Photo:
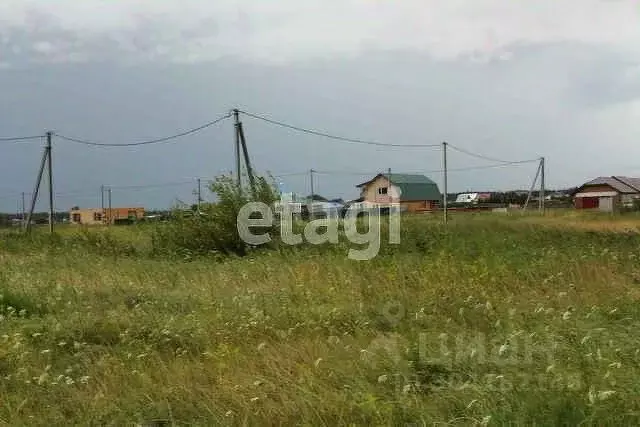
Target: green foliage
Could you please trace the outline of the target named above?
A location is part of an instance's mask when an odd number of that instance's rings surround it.
[[[255,187],[243,186],[238,186],[231,176],[220,176],[208,187],[217,197],[217,203],[204,205],[200,213],[195,213],[189,210],[179,209],[174,209],[173,220],[167,224],[162,224],[157,227],[153,236],[153,251],[157,254],[178,254],[188,257],[205,254],[233,255],[242,256],[246,255],[251,248],[240,238],[237,227],[237,218],[241,208],[249,202],[262,202],[272,207],[277,198],[277,194],[273,186],[263,177],[255,177]]]

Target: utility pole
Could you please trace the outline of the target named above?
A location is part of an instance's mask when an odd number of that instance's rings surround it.
[[[110,186],[108,189],[108,225],[111,225],[112,221],[112,190]]]
[[[249,179],[250,184],[253,195],[255,197],[257,196],[256,191],[255,179],[249,156],[242,122],[238,122],[237,127],[241,145],[245,162],[245,165]]]
[[[540,168],[541,172],[540,175],[541,179],[540,194],[540,211],[544,216],[545,210],[545,158],[541,156],[540,163]]]
[[[447,142],[443,142],[443,171],[444,175],[443,180],[444,187],[443,206],[444,224],[447,225],[448,221],[448,184],[447,161]]]
[[[239,112],[236,108],[233,111],[234,120],[235,138],[235,152],[236,174],[236,183],[239,190],[241,186],[241,171],[240,148],[240,135],[241,131],[240,129]]]
[[[47,141],[46,149],[47,153],[48,163],[48,177],[49,199],[49,229],[50,233],[54,233],[54,202],[53,181],[52,158],[52,132],[48,131],[46,135]]]
[[[23,225],[26,218],[25,205],[25,194],[23,191],[21,194],[22,197],[21,202],[21,211],[22,213],[21,218]]]
[[[45,147],[41,161],[41,163],[37,177],[37,179],[30,206],[29,212],[25,226],[25,229],[28,233],[31,229],[32,217],[34,212],[35,206],[37,199],[42,178],[48,154],[48,151]]]
[[[541,161],[538,165],[537,171],[534,179],[531,185],[527,198],[523,207],[523,214],[527,208],[533,193],[536,183],[541,172],[542,163]]]
[[[313,203],[314,198],[315,194],[314,187],[314,169],[310,169],[310,181],[311,199],[311,203]]]
[[[199,178],[197,178],[197,212],[200,213],[201,203],[202,200],[201,195],[201,179]]]

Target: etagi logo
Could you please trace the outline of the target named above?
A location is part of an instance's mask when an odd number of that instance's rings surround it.
[[[295,234],[293,230],[293,220],[294,214],[300,214],[300,207],[287,202],[281,203],[278,218],[280,222],[280,233],[282,242],[288,245],[299,245],[305,241],[314,245],[329,243],[338,244],[340,240],[339,227],[342,223],[345,235],[350,242],[357,245],[368,245],[363,249],[350,248],[347,258],[355,260],[370,260],[379,254],[381,239],[381,205],[389,210],[388,218],[389,224],[389,244],[400,244],[400,208],[399,197],[389,197],[386,203],[377,203],[372,205],[362,204],[354,204],[347,209],[343,219],[337,209],[325,209],[324,217],[310,221],[306,224],[303,234]],[[276,215],[269,205],[259,202],[251,202],[241,208],[237,218],[237,229],[242,240],[249,245],[259,246],[267,243],[272,240],[270,233],[255,234],[251,231],[273,227]],[[359,221],[366,231],[361,233],[357,230]],[[361,217],[366,217],[366,221],[362,221]],[[256,214],[260,214],[260,218],[256,218]]]

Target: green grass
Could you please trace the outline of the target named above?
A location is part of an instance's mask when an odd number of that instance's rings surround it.
[[[640,421],[640,263],[640,238],[633,233],[609,231],[607,217],[576,219],[567,214],[545,218],[455,214],[446,232],[436,217],[405,217],[401,246],[384,245],[378,257],[364,263],[347,259],[348,241],[332,247],[277,248],[241,258],[154,256],[150,243],[151,227],[127,227],[81,232],[62,229],[56,239],[36,232],[31,238],[2,236],[0,251],[0,425],[130,425],[163,419],[174,425],[637,425]]]

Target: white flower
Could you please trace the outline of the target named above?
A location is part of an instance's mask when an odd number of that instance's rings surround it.
[[[565,311],[562,316],[562,319],[566,321],[567,320],[569,320],[571,316],[571,312],[569,311]]]
[[[320,363],[321,363],[323,359],[322,358],[318,358],[314,363],[314,365],[317,369]]]
[[[266,343],[263,342],[259,344],[257,348],[258,351],[262,351],[266,346]]]
[[[507,351],[509,347],[508,344],[504,343],[506,344],[502,344],[499,349],[499,355],[502,356]]]
[[[386,382],[388,378],[387,375],[380,375],[378,378],[378,383],[384,383]]]

